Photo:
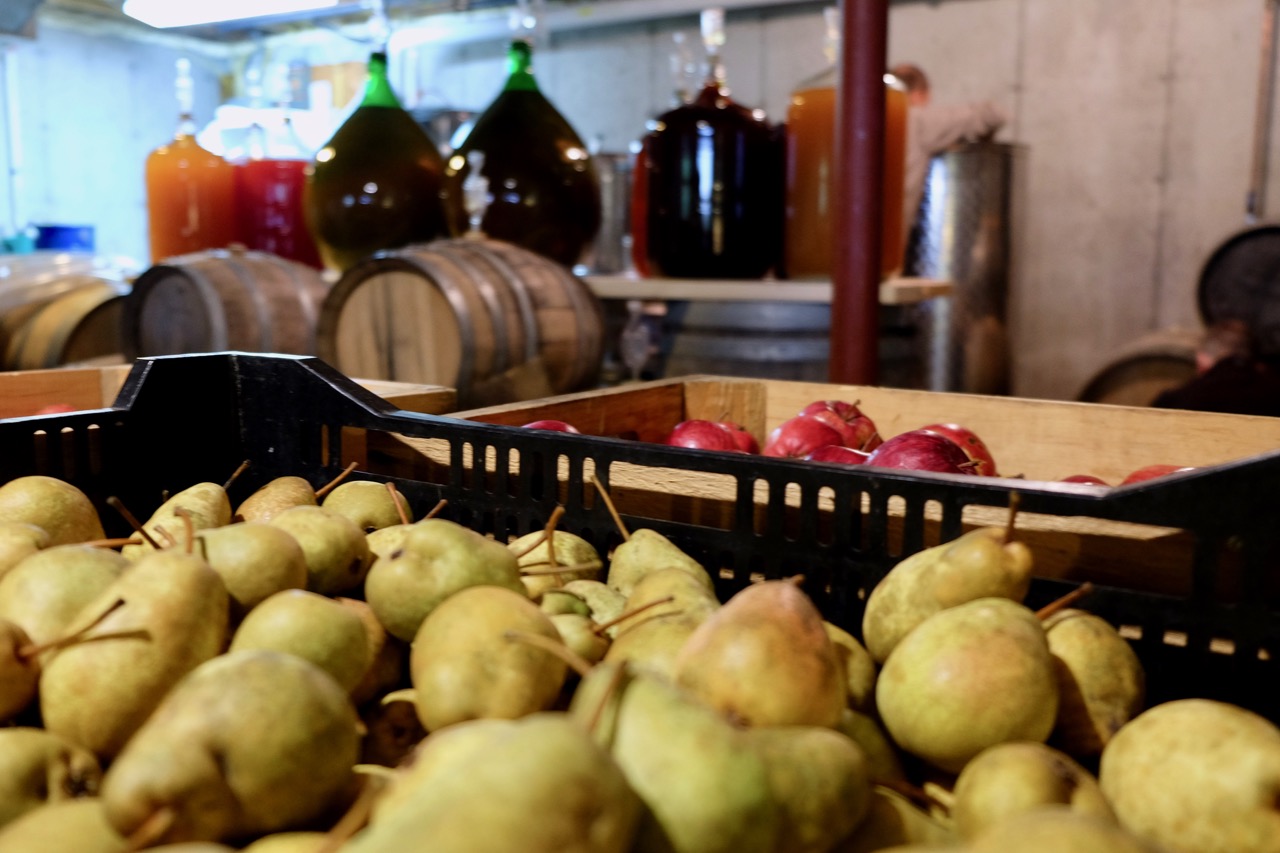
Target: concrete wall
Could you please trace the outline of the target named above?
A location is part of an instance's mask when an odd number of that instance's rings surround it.
[[[1026,213],[1016,225],[1018,268],[1011,299],[1016,394],[1072,398],[1087,379],[1137,336],[1169,326],[1199,324],[1194,295],[1200,267],[1213,248],[1243,227],[1259,69],[1262,4],[1252,0],[901,0],[891,5],[889,60],[916,60],[931,72],[937,102],[992,98],[1009,108],[1013,119],[998,138],[1025,146]],[[45,27],[38,42],[18,45],[20,64],[34,94],[23,97],[24,140],[31,163],[26,206],[32,217],[96,221],[104,248],[135,254],[144,246],[139,184],[142,156],[170,131],[172,49],[99,41]],[[652,115],[669,106],[672,86],[667,63],[675,31],[696,41],[696,19],[691,15],[647,23],[553,34],[537,54],[535,69],[544,91],[588,141],[598,139],[604,150],[626,150]],[[823,68],[821,4],[796,3],[763,10],[730,12],[726,61],[734,97],[781,120],[792,86]],[[505,74],[502,41],[420,47],[392,59],[405,104],[482,108],[497,93]],[[303,57],[318,63],[359,60],[363,49],[350,41],[313,39],[270,42],[273,61]],[[84,118],[97,126],[87,143]],[[78,82],[55,86],[58,74]]]

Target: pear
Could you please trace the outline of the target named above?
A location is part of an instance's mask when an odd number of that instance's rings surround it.
[[[47,731],[26,727],[0,728],[0,827],[46,803],[97,794],[102,773],[98,761],[91,753]]]
[[[994,824],[1013,815],[1046,805],[1063,804],[1080,813],[1115,823],[1115,817],[1095,778],[1068,755],[1042,743],[1026,742],[1010,742],[993,746],[980,753],[965,765],[955,783],[951,811],[958,833],[966,839],[973,839]]]
[[[860,747],[866,758],[870,778],[877,782],[893,782],[906,781],[906,774],[900,757],[880,723],[873,716],[851,709],[844,709],[836,729]]]
[[[530,598],[539,599],[544,592],[574,580],[596,580],[601,576],[603,566],[598,551],[591,543],[579,536],[565,531],[553,530],[554,560],[559,565],[582,565],[597,564],[597,568],[577,570],[561,573],[525,575],[522,579]],[[536,567],[540,570],[545,569],[553,554],[546,541],[531,548],[531,544],[541,537],[545,537],[545,531],[534,531],[511,542],[508,547],[519,556],[518,560],[520,567]]]
[[[317,506],[316,492],[310,482],[301,477],[289,475],[275,478],[256,490],[235,509],[234,518],[244,521],[268,522],[278,513],[288,508],[296,506]]]
[[[396,767],[409,757],[426,736],[426,731],[417,717],[416,710],[410,701],[390,701],[386,702],[373,702],[361,709],[361,719],[365,731],[361,743],[361,764]],[[441,731],[451,731],[455,726]]]
[[[849,835],[865,816],[871,798],[871,782],[867,760],[861,749],[850,739],[828,728],[808,726],[755,727],[746,731],[747,741],[764,759],[774,800],[780,805],[781,821],[777,850],[781,853],[827,853],[833,845]]]
[[[15,478],[0,486],[0,517],[4,522],[34,525],[48,533],[48,545],[77,543],[100,540],[105,536],[98,512],[85,493],[72,484],[56,478],[40,475],[28,475]]]
[[[784,818],[771,787],[768,766],[759,751],[751,748],[746,733],[675,685],[651,675],[606,662],[595,667],[576,689],[568,712],[581,722],[592,725],[597,742],[606,746],[647,809],[642,818],[634,849],[637,853],[771,853],[778,848]]]
[[[970,853],[1006,853],[1024,850],[1039,853],[1162,853],[1120,827],[1112,820],[1080,812],[1064,805],[1049,805],[1013,815],[994,824],[970,842],[966,850]]]
[[[283,590],[305,588],[308,581],[306,557],[296,538],[285,529],[261,522],[241,522],[202,531],[199,537],[199,551],[222,578],[230,595],[231,624],[238,624],[248,612],[268,597]]]
[[[941,610],[980,598],[1001,597],[1020,602],[1025,597],[1030,583],[1032,560],[1029,549],[1020,541],[1009,541],[1004,528],[978,528],[952,541],[913,554],[897,564],[873,589],[867,601],[862,624],[863,641],[876,663],[883,663],[896,644],[927,617]]]
[[[329,838],[325,833],[302,831],[267,834],[242,849],[241,853],[316,853],[323,849],[323,843]]]
[[[376,563],[365,582],[364,597],[391,635],[411,642],[426,616],[445,599],[462,589],[479,585],[493,585],[526,595],[519,575],[516,556],[505,546],[452,521],[430,517],[415,523],[398,551]]]
[[[297,656],[266,650],[249,650],[226,653],[197,667],[173,689],[110,766],[102,782],[102,797],[109,821],[121,834],[131,837],[145,825],[155,829],[151,844],[245,839],[280,830],[299,829],[329,813],[349,787],[359,748],[355,713],[345,693],[325,671]],[[170,819],[155,824],[152,819],[161,812]]]
[[[26,654],[24,650],[32,645],[30,638],[20,626],[8,619],[0,619],[0,723],[10,720],[22,713],[36,699],[40,674],[40,662],[33,656]]]
[[[1152,706],[1120,729],[1102,751],[1098,781],[1123,826],[1136,835],[1176,853],[1275,853],[1280,850],[1280,729],[1264,718],[1238,706],[1207,699],[1183,699]]]
[[[231,523],[231,508],[226,491],[221,485],[210,482],[200,482],[184,489],[170,497],[153,512],[142,528],[159,544],[166,545],[165,532],[178,544],[185,544],[186,521],[178,510],[185,510],[193,528],[197,531],[213,529]],[[128,559],[135,560],[154,550],[149,542],[125,545],[120,552]]]
[[[713,581],[704,567],[660,533],[651,529],[644,528],[633,531],[626,540],[615,548],[611,557],[606,583],[625,596],[630,596],[635,585],[646,573],[666,568],[676,568],[687,572],[704,583],[708,591],[714,591]]]
[[[456,728],[475,727],[476,736],[466,739],[465,760],[432,761],[429,756],[435,735],[424,741],[427,772],[420,771],[400,782],[399,806],[376,811],[368,828],[343,848],[344,853],[398,853],[405,850],[429,849],[435,853],[558,853],[570,850],[585,853],[626,853],[630,851],[643,806],[610,755],[594,741],[586,729],[564,714],[538,713],[515,722],[492,726],[492,720],[463,723]]]
[[[603,659],[613,662],[628,661],[634,668],[643,669],[668,680],[675,678],[677,656],[695,630],[720,608],[719,601],[698,577],[681,568],[664,568],[648,573],[635,584],[615,627],[617,631]],[[670,597],[670,603],[660,603]]]
[[[323,595],[334,596],[346,594],[359,588],[365,582],[372,560],[365,533],[347,517],[318,506],[298,506],[283,510],[272,517],[268,523],[291,534],[302,548],[307,568],[306,589]]]
[[[407,682],[407,670],[408,648],[406,643],[390,636],[367,602],[339,596],[336,601],[353,612],[360,619],[365,631],[366,644],[369,650],[369,662],[363,674],[351,692],[352,703],[359,707],[374,698],[399,687],[402,682]]]
[[[39,700],[46,728],[94,752],[101,759],[112,759],[178,680],[200,664],[223,651],[228,631],[228,593],[219,575],[200,557],[169,549],[144,555],[84,609],[69,627],[74,630],[101,618],[116,602],[124,602],[97,624],[94,634],[146,632],[73,645],[58,651],[44,664],[39,687]]]
[[[372,662],[372,655],[365,626],[357,611],[334,599],[301,589],[289,589],[270,596],[248,614],[232,636],[229,650],[270,649],[302,657],[328,672],[343,689],[350,692],[363,677]]]
[[[988,747],[1011,740],[1045,741],[1053,728],[1058,706],[1058,683],[1042,625],[1034,612],[1008,598],[982,598],[937,612],[921,623],[894,648],[881,670],[875,690],[878,712],[889,734],[901,748],[946,771],[958,773],[966,762]]]
[[[588,617],[575,613],[551,614],[551,620],[564,644],[572,651],[587,662],[593,664],[600,662],[606,654],[610,646],[609,640],[596,631],[596,624]]]
[[[838,656],[841,660],[845,676],[849,706],[856,710],[868,711],[874,708],[874,688],[878,667],[864,646],[848,632],[829,622],[824,622],[824,627],[835,647]]]
[[[411,510],[406,499],[397,491],[394,496],[384,483],[365,480],[349,480],[338,485],[324,496],[320,505],[324,508],[347,517],[359,528],[366,533],[405,523],[405,518],[411,518]]]
[[[403,547],[404,541],[410,531],[415,526],[411,523],[406,524],[402,523],[379,529],[366,534],[366,539],[374,561],[387,558],[396,551]]]
[[[590,618],[598,624],[605,624],[613,621],[626,610],[627,597],[600,581],[579,579],[567,582],[560,588],[579,597],[588,605]],[[607,634],[611,639],[616,637],[618,630],[617,625],[607,630]]]
[[[847,705],[845,673],[818,609],[794,581],[784,580],[752,584],[734,595],[692,633],[679,652],[675,664],[676,680],[701,700],[747,725],[810,725],[835,727]]]
[[[125,853],[128,848],[126,840],[107,822],[102,801],[95,797],[83,797],[48,803],[29,812],[0,828],[0,850],[4,853],[104,853]]]
[[[148,849],[157,853],[236,853],[236,849],[226,845],[210,842],[184,842],[175,844],[167,844],[149,848]]]
[[[49,545],[50,536],[44,529],[32,524],[13,521],[0,522],[0,580],[12,568],[23,560]]]
[[[419,719],[429,732],[470,719],[492,717],[512,719],[550,708],[559,694],[566,675],[566,663],[545,649],[507,636],[508,632],[532,634],[562,645],[554,623],[523,593],[496,586],[473,586],[450,595],[425,618],[413,641],[410,658],[410,669]]]
[[[1141,662],[1128,642],[1106,620],[1085,611],[1065,608],[1044,621],[1048,645],[1057,665],[1061,698],[1057,721],[1050,742],[1071,755],[1083,758],[1097,757],[1115,733],[1142,710],[1145,697],[1145,675]]]
[[[71,621],[85,606],[115,581],[130,563],[117,551],[83,544],[69,544],[50,547],[30,556],[0,579],[0,618],[8,619],[21,626],[34,644],[41,645],[64,636]]]
[[[556,588],[544,591],[537,599],[540,608],[550,616],[571,613],[586,617],[590,616],[590,607],[578,594]]]
[[[850,835],[832,848],[832,853],[871,853],[875,851],[939,850],[956,849],[957,837],[953,829],[930,815],[897,791],[876,785],[871,793],[865,817]]]

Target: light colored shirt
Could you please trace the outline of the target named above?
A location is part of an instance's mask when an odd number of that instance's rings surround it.
[[[942,105],[928,104],[908,109],[904,186],[906,196],[904,206],[904,233],[910,233],[918,215],[930,162],[935,155],[960,142],[975,141],[991,136],[1009,120],[1008,112],[994,102],[983,101],[958,105]]]

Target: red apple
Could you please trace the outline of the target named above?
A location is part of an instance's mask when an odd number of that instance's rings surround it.
[[[807,461],[835,463],[849,465],[861,465],[869,458],[869,453],[845,446],[835,445],[827,445],[816,449],[803,458]]]
[[[874,422],[858,408],[858,404],[832,400],[822,400],[811,403],[800,411],[800,416],[812,416],[817,417],[840,431],[843,437],[842,445],[868,452],[875,449],[882,441]]]
[[[796,416],[779,425],[769,434],[762,452],[763,456],[778,457],[803,458],[818,448],[827,445],[842,445],[843,437],[839,431],[821,420],[808,416]]]
[[[1122,480],[1120,486],[1144,481],[1176,472],[1194,470],[1193,467],[1164,464],[1153,464],[1138,469],[1130,473]]]
[[[920,429],[902,433],[887,440],[872,452],[866,461],[865,465],[899,469],[974,475],[973,462],[959,445],[939,433]]]
[[[725,426],[712,420],[692,419],[677,424],[663,441],[667,445],[697,449],[723,451],[739,451],[738,443],[732,432]]]
[[[952,440],[964,450],[971,460],[979,464],[975,465],[974,473],[986,476],[998,476],[994,459],[989,449],[979,436],[971,430],[961,425],[953,423],[929,424],[922,429],[934,431]]]
[[[570,424],[561,420],[549,419],[540,419],[523,425],[523,428],[565,432],[576,434],[581,434],[577,428]]]
[[[1078,474],[1062,478],[1061,482],[1074,483],[1079,483],[1104,486],[1109,486],[1110,484],[1100,478],[1092,475],[1082,474]]]
[[[734,422],[728,421],[719,421],[717,424],[727,429],[732,435],[739,450],[749,454],[758,454],[760,449],[757,440],[746,428]]]
[[[820,412],[832,412],[843,420],[850,421],[863,415],[857,403],[834,400],[819,400],[811,403],[804,407],[798,414],[802,416],[814,414]]]

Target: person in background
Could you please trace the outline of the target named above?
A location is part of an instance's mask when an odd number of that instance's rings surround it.
[[[902,63],[892,67],[889,72],[902,81],[907,90],[908,104],[904,190],[904,234],[910,234],[918,215],[930,162],[935,155],[960,142],[990,139],[1008,120],[1008,113],[997,104],[987,101],[950,105],[933,103],[929,78],[919,66],[911,63]]]
[[[1213,323],[1205,331],[1196,352],[1196,376],[1182,385],[1165,391],[1158,395],[1152,405],[1158,408],[1173,408],[1247,415],[1280,416],[1280,371],[1273,362],[1259,356],[1254,335],[1248,324],[1239,319],[1228,319]]]

